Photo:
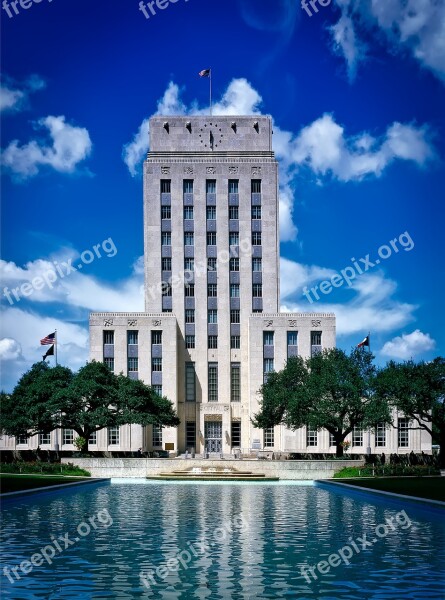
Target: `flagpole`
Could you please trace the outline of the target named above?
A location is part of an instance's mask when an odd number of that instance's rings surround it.
[[[367,455],[370,456],[371,454],[371,428],[369,428],[368,431],[367,451]],[[370,332],[368,332],[368,352],[371,353],[370,338]]]
[[[210,86],[210,116],[212,116],[212,70],[210,67],[210,74],[209,78]]]
[[[55,363],[56,367],[58,365],[57,348],[58,344],[57,337],[57,329],[55,329]]]

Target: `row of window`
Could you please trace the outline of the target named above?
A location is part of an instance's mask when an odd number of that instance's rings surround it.
[[[185,231],[184,234],[184,246],[195,246],[195,236],[194,232]],[[251,235],[251,242],[252,246],[261,246],[262,242],[262,235],[261,231],[254,231]],[[206,232],[206,242],[207,246],[217,246],[217,232]],[[239,246],[239,232],[229,232],[229,246]],[[171,245],[171,239],[171,232],[163,232],[170,234],[166,236],[162,235],[162,240],[170,243],[162,245]],[[161,207],[164,208],[171,208],[169,207]],[[163,269],[164,270],[172,270],[170,269]]]
[[[191,362],[187,362],[185,366],[185,402],[196,402],[196,380],[195,363]],[[231,363],[230,368],[230,388],[231,402],[240,402],[241,398],[241,367],[240,363]],[[208,402],[218,402],[218,363],[208,363]]]
[[[194,206],[183,206],[183,216],[184,220],[194,220],[195,216]],[[261,205],[255,205],[251,207],[251,220],[261,220],[262,216],[262,209]],[[161,205],[161,220],[170,220],[172,214],[171,205]],[[216,220],[217,211],[216,206],[206,206],[206,220],[211,221]],[[234,220],[239,220],[239,206],[229,206],[229,220],[236,221]],[[162,232],[161,241],[163,246],[171,246],[171,232]]]
[[[138,330],[127,330],[127,345],[138,345],[139,341],[139,334]],[[114,345],[114,334],[115,334],[114,330],[103,330],[103,345]],[[162,345],[162,331],[151,331],[151,345]]]
[[[195,268],[195,259],[192,257],[186,257],[184,260],[184,269],[187,271],[194,272]],[[217,257],[207,257],[207,271],[212,272],[217,272]],[[172,261],[171,257],[163,257],[161,260],[161,265],[162,271],[172,271]],[[252,259],[252,272],[262,272],[262,258],[256,257]],[[229,271],[235,272],[240,270],[240,265],[239,258],[233,257],[229,261]]]
[[[228,194],[239,194],[239,180],[235,179],[228,179]],[[183,194],[194,194],[194,180],[188,179],[183,179]],[[162,179],[160,182],[161,194],[171,194],[171,179]],[[216,194],[216,180],[212,179],[206,179],[206,194]],[[253,179],[255,180],[251,180],[251,194],[261,194],[261,180]]]

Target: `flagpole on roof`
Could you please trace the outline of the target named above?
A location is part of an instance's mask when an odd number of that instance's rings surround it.
[[[57,337],[57,329],[55,329],[55,363],[56,367],[58,365],[57,350],[57,344],[58,346]]]
[[[209,78],[210,88],[210,116],[212,116],[212,69],[210,68]]]

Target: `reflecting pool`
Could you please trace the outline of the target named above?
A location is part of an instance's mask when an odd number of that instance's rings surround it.
[[[2,512],[2,549],[1,580],[2,597],[20,600],[107,599],[157,598],[162,599],[319,599],[445,599],[445,510],[363,493],[337,490],[332,486],[307,483],[181,483],[114,480],[109,484],[98,484],[5,500]]]

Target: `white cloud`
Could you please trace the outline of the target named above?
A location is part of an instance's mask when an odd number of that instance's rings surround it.
[[[46,84],[38,75],[32,75],[22,84],[18,84],[8,78],[0,83],[0,112],[7,111],[17,111],[22,110],[27,107],[29,95],[34,92],[44,88]]]
[[[22,356],[22,350],[21,346],[15,339],[9,338],[0,339],[0,360],[2,361],[19,360]]]
[[[385,356],[405,360],[413,358],[423,353],[431,350],[435,348],[436,344],[435,340],[431,338],[431,336],[422,332],[418,329],[409,334],[405,334],[396,337],[385,343],[380,352]]]
[[[350,74],[353,75],[358,63],[365,55],[362,50],[364,36],[372,35],[378,39],[384,39],[391,49],[410,53],[423,67],[432,71],[439,78],[445,82],[445,0],[336,0],[337,5],[341,8],[342,14],[338,23],[331,29],[334,40],[334,47],[342,52],[347,62]]]
[[[25,179],[37,175],[41,167],[48,166],[59,172],[66,173],[74,172],[78,164],[90,155],[92,147],[92,143],[87,129],[74,126],[66,123],[64,116],[49,116],[38,121],[38,126],[47,129],[51,142],[49,146],[39,141],[33,140],[24,145],[20,146],[18,140],[13,140],[2,153],[1,164],[14,175],[21,179]]]

